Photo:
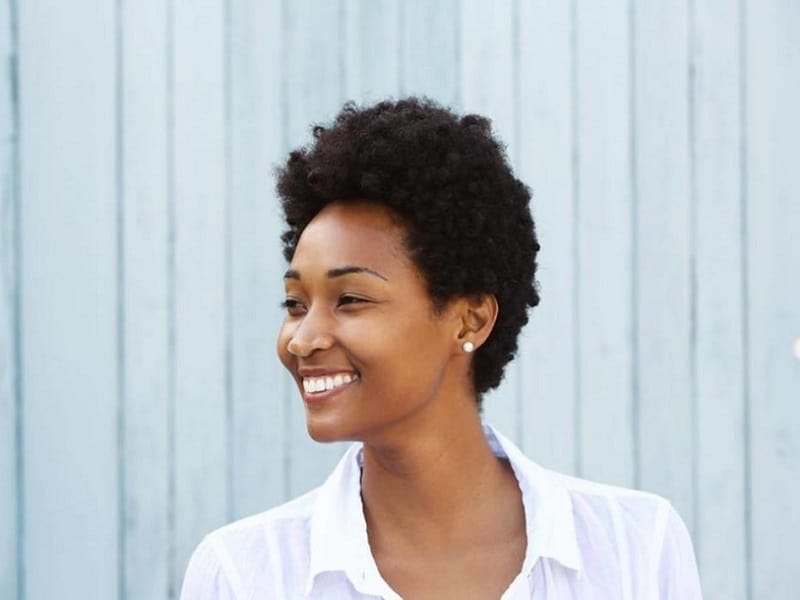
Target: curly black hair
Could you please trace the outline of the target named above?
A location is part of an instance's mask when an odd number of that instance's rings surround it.
[[[483,393],[500,384],[505,366],[516,353],[518,333],[527,322],[527,309],[540,303],[534,278],[539,247],[529,207],[530,191],[513,175],[502,144],[492,134],[489,119],[473,113],[461,116],[427,98],[409,98],[396,101],[384,101],[366,108],[348,102],[329,126],[313,126],[313,145],[290,152],[287,163],[277,169],[277,187],[288,228],[282,235],[284,257],[290,262],[304,228],[330,201],[365,200],[389,207],[407,227],[406,242],[411,258],[424,276],[435,306],[440,309],[454,298],[479,294],[493,294],[500,310],[492,334],[473,356],[473,381],[479,404]]]

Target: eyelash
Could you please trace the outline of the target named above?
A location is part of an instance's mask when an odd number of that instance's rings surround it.
[[[354,304],[368,303],[368,301],[363,298],[353,295],[345,294],[340,297],[338,303],[339,306]],[[287,299],[279,303],[280,308],[287,311],[298,308],[303,306],[301,302],[295,299]]]
[[[287,299],[280,302],[278,306],[282,309],[287,310],[301,306],[301,304],[299,301],[292,299]]]
[[[344,294],[339,299],[339,305],[354,304],[365,303],[368,301],[358,296]]]

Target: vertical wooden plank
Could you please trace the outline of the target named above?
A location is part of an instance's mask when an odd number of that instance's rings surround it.
[[[459,54],[460,36],[458,26],[459,5],[458,0],[442,0],[435,2],[423,0],[404,0],[401,4],[400,26],[401,64],[400,87],[402,95],[426,95],[445,105],[458,107],[459,102]]]
[[[397,97],[400,88],[399,23],[400,8],[398,0],[347,0],[344,6],[346,51],[345,78],[345,93],[347,98],[362,102],[372,102],[388,97]]]
[[[167,5],[159,0],[121,4],[121,91],[122,147],[121,164],[123,216],[122,221],[123,258],[122,264],[123,346],[123,532],[122,591],[125,598],[167,598],[169,590],[169,549],[170,545],[169,498],[170,457],[169,450],[169,287],[168,264],[169,204],[168,113],[168,18]]]
[[[285,106],[287,126],[287,151],[310,141],[311,124],[329,122],[338,111],[344,101],[343,80],[345,65],[345,45],[341,35],[343,28],[343,15],[341,0],[320,4],[310,0],[301,0],[297,2],[288,2],[284,7],[284,20],[285,42],[284,50]]]
[[[635,309],[640,484],[646,489],[663,494],[672,501],[689,526],[693,526],[693,405],[691,375],[691,240],[688,111],[688,25],[686,5],[638,3],[634,5],[634,26],[635,198],[636,239],[635,246]]]
[[[289,149],[310,141],[310,124],[330,121],[338,111],[343,101],[344,44],[340,34],[343,27],[340,2],[317,3],[310,0],[291,1],[284,5],[286,42],[284,63],[286,87],[285,106]],[[341,444],[322,445],[311,440],[307,433],[304,409],[297,387],[292,382],[288,387],[290,445],[289,456],[288,490],[290,496],[295,496],[321,483],[332,469],[345,447]]]
[[[706,598],[746,599],[748,567],[746,563],[745,512],[744,390],[742,278],[741,164],[741,121],[740,74],[739,16],[726,1],[693,2],[691,51],[693,68],[692,103],[692,148],[694,177],[696,314],[695,319],[696,426],[697,430],[697,504],[695,546]]]
[[[602,2],[579,1],[576,8],[577,125],[578,267],[579,371],[581,395],[579,421],[581,474],[588,478],[625,486],[634,485],[634,468],[632,370],[632,272],[630,102],[631,93],[629,15],[626,3],[606,0]]]
[[[228,519],[227,479],[227,443],[228,417],[226,375],[227,349],[226,314],[226,198],[228,187],[226,180],[225,73],[224,35],[225,12],[223,0],[175,0],[172,26],[172,98],[174,186],[172,280],[173,308],[173,354],[175,540],[174,587],[178,586],[190,554],[203,535]]]
[[[800,26],[800,6],[792,0],[774,0],[767,2],[747,2],[743,21],[746,25],[746,130],[747,298],[749,302],[748,351],[750,430],[751,516],[752,598],[790,598],[797,595],[798,554],[795,541],[800,537],[800,421],[800,361],[791,351],[800,336],[800,248],[797,237],[800,230],[800,171],[797,167],[797,141],[800,137],[800,77],[800,47],[797,36]]]
[[[25,404],[24,454],[25,458],[25,588],[27,598],[55,598],[59,597],[114,598],[118,591],[118,504],[117,257],[115,3],[110,0],[96,0],[79,4],[36,0],[19,3],[20,97],[21,106],[20,141],[22,321]]]
[[[468,0],[461,3],[460,27],[462,43],[459,64],[460,68],[461,110],[485,115],[491,118],[494,132],[507,146],[509,158],[513,159],[516,155],[515,136],[516,129],[514,88],[515,34],[513,2],[487,3],[476,0]],[[519,443],[520,421],[518,412],[519,394],[519,361],[514,361],[507,366],[503,383],[484,398],[484,419]]]
[[[0,557],[0,598],[16,599],[18,592],[18,501],[19,462],[17,424],[21,417],[18,413],[18,347],[17,343],[18,295],[17,216],[16,185],[17,111],[15,99],[16,75],[13,69],[16,61],[12,5],[8,0],[0,5],[0,100]]]
[[[237,0],[231,4],[230,22],[231,208],[230,245],[231,249],[232,401],[232,481],[233,517],[239,517],[261,511],[285,499],[286,425],[286,406],[280,383],[284,378],[284,371],[275,354],[275,339],[283,315],[279,307],[282,297],[282,276],[285,270],[279,239],[282,224],[272,173],[273,166],[282,159],[283,141],[281,72],[282,60],[281,47],[283,39],[281,2],[266,3]]]
[[[517,140],[520,178],[531,186],[533,192],[532,209],[542,250],[538,256],[541,305],[531,312],[531,321],[523,335],[520,356],[521,410],[523,447],[536,460],[546,466],[568,473],[575,471],[575,418],[576,404],[575,343],[576,326],[574,306],[575,284],[574,248],[573,121],[571,18],[570,4],[566,2],[555,3],[538,0],[519,3],[518,28],[519,63],[518,70],[518,125]]]
[[[507,146],[509,157],[515,157],[516,110],[514,94],[515,84],[515,39],[514,6],[512,2],[487,3],[478,0],[462,0],[459,29],[461,36],[459,67],[461,110],[483,114],[491,118],[494,131]]]

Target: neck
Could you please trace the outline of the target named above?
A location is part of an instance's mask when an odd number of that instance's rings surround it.
[[[431,428],[415,428],[414,435],[390,445],[365,444],[362,483],[362,496],[371,546],[375,552],[389,539],[394,546],[405,542],[414,547],[453,547],[454,543],[483,542],[482,535],[496,535],[498,522],[502,523],[503,515],[498,515],[498,498],[503,497],[521,506],[521,499],[515,478],[508,467],[495,457],[484,435],[477,409],[473,406],[445,419],[433,419]],[[518,528],[521,510],[516,510],[508,524],[509,529]]]

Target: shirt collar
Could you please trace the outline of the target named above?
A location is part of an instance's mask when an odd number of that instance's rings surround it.
[[[369,548],[360,490],[362,444],[353,444],[348,450],[323,485],[319,488],[310,524],[310,553],[309,572],[305,590],[306,595],[310,594],[317,575],[326,572],[344,572],[354,587],[363,593],[388,593],[388,589],[379,574]],[[494,454],[500,458],[507,458],[520,486],[526,520],[527,549],[522,572],[528,574],[539,558],[550,558],[575,571],[581,571],[581,562],[570,495],[557,474],[541,467],[529,459],[509,440],[486,424],[483,430]]]
[[[305,588],[305,596],[309,595],[317,575],[326,572],[344,571],[352,583],[358,587],[365,580],[369,570],[374,569],[373,577],[378,573],[369,546],[360,491],[361,469],[361,443],[351,445],[326,481],[319,489],[310,522],[310,553],[308,578]]]
[[[516,477],[521,490],[526,521],[527,549],[522,571],[528,573],[540,557],[554,559],[565,567],[577,571],[581,571],[582,565],[578,543],[571,497],[563,483],[560,475],[538,465],[525,456],[517,446],[490,426],[485,425],[484,430],[486,437],[496,456],[508,459]]]

